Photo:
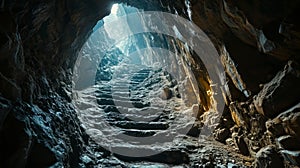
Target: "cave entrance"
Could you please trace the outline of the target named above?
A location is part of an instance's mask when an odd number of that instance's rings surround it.
[[[170,25],[163,26],[170,20],[163,21],[164,17],[157,17],[162,14],[157,12],[150,15],[139,9],[121,4],[113,4],[111,14],[99,21],[94,28],[93,32],[81,50],[74,71],[73,85],[75,97],[74,101],[78,111],[78,115],[88,134],[103,147],[119,155],[134,157],[149,156],[163,152],[168,145],[173,142],[174,138],[187,134],[194,125],[199,111],[203,110],[203,104],[208,102],[210,89],[199,91],[199,86],[206,81],[208,85],[205,67],[201,67],[194,53],[188,45],[181,40],[182,36],[180,32],[181,27],[172,26],[172,33],[165,33],[159,30],[166,28]],[[197,70],[197,79],[193,73]]]

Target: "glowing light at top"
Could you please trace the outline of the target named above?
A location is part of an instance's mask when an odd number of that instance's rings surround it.
[[[111,14],[116,15],[118,11],[119,5],[117,4],[113,4],[112,8],[111,9]]]

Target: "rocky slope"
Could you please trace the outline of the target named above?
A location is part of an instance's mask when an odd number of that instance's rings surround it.
[[[261,1],[253,0],[245,2],[224,0],[220,1],[212,0],[179,0],[173,1],[163,0],[136,1],[132,0],[110,1],[106,0],[72,1],[18,1],[14,0],[8,1],[2,0],[0,4],[0,152],[0,167],[81,167],[95,165],[98,159],[111,157],[108,151],[95,146],[90,140],[81,126],[72,103],[71,84],[72,72],[78,53],[98,20],[109,14],[111,5],[116,2],[123,2],[141,9],[169,11],[190,19],[202,29],[211,39],[219,52],[228,80],[224,95],[227,105],[220,124],[215,132],[215,139],[225,144],[229,150],[236,150],[241,154],[257,159],[252,166],[259,167],[290,166],[300,164],[300,149],[299,145],[300,135],[300,112],[299,108],[300,94],[300,59],[299,55],[300,43],[300,29],[298,20],[300,1],[292,0],[282,2],[266,0]],[[104,159],[108,166],[126,164],[116,159]],[[201,159],[199,154],[192,159]],[[202,147],[196,147],[198,151]]]

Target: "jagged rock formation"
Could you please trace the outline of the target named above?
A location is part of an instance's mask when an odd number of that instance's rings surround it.
[[[115,2],[106,0],[70,1],[8,1],[2,0],[0,4],[0,150],[0,167],[45,167],[54,166],[79,167],[90,166],[96,163],[98,159],[108,157],[110,153],[103,149],[95,148],[82,128],[71,103],[71,81],[72,71],[78,52],[88,37],[97,21],[109,13],[111,5]],[[216,139],[245,155],[257,157],[254,166],[271,166],[275,164],[296,165],[300,164],[298,143],[300,139],[299,126],[299,108],[300,92],[299,88],[300,72],[299,68],[300,30],[298,19],[300,2],[296,0],[285,1],[253,0],[245,2],[224,0],[220,1],[212,0],[182,0],[170,1],[153,0],[147,1],[127,0],[121,1],[130,5],[147,10],[161,10],[176,13],[194,22],[209,36],[218,50],[228,78],[227,86],[224,91],[227,106],[219,126],[215,131]],[[118,159],[104,161],[108,167],[122,164]],[[268,156],[274,157],[274,162],[265,161]],[[196,155],[191,160],[197,159]]]

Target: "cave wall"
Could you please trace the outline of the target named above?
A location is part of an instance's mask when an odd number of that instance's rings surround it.
[[[47,166],[56,164],[74,167],[84,163],[80,157],[82,151],[88,151],[87,138],[78,121],[74,108],[71,103],[71,82],[72,70],[78,52],[98,20],[109,14],[110,8],[113,2],[108,0],[70,1],[65,0],[57,1],[6,1],[2,0],[0,4],[0,98],[0,149],[0,167],[15,167],[36,165]],[[228,114],[224,114],[224,119],[232,120],[234,124],[230,125],[225,123],[216,131],[216,138],[224,143],[228,139],[245,155],[255,155],[262,147],[272,144],[276,144],[276,139],[281,137],[281,143],[289,140],[299,141],[299,108],[290,109],[299,102],[299,68],[300,28],[297,19],[299,12],[299,1],[295,0],[284,1],[254,0],[245,2],[225,0],[221,1],[213,0],[191,0],[192,19],[211,39],[221,55],[228,78],[228,84],[225,91],[227,101]],[[188,19],[187,6],[185,0],[166,0],[162,1],[156,0],[144,1],[124,0],[114,2],[123,2],[133,6],[147,10],[160,10],[176,13]],[[296,164],[298,160],[288,154],[283,153],[285,157],[292,158]],[[224,135],[224,130],[229,133]]]
[[[74,109],[71,103],[71,76],[73,64],[76,60],[76,55],[91,32],[93,27],[98,20],[109,14],[111,4],[107,1],[98,1],[1,1],[0,12],[0,18],[1,22],[0,31],[0,113],[0,129],[1,133],[0,148],[0,167],[47,167],[53,165],[60,167],[64,166],[78,167],[80,153],[84,150],[82,144],[87,142],[85,135],[82,131]]]

